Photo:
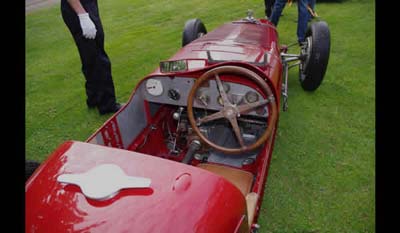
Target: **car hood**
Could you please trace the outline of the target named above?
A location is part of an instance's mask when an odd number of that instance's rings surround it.
[[[139,153],[82,142],[68,141],[63,144],[41,165],[27,182],[25,188],[26,214],[26,232],[176,232],[234,232],[240,220],[246,211],[244,197],[237,188],[222,178],[202,169]],[[92,199],[83,193],[80,186],[56,181],[59,176],[67,174],[80,174],[85,173],[94,168],[105,164],[117,166],[128,176],[142,177],[151,180],[149,187],[145,188],[132,188],[122,189],[109,199],[101,200]],[[94,179],[95,186],[101,187],[105,184],[98,179]]]
[[[217,61],[237,61],[253,63],[264,63],[264,57],[265,53],[275,56],[279,56],[279,50],[276,42],[277,38],[274,27],[269,24],[255,24],[235,22],[225,24],[195,40],[183,48],[169,60],[192,59],[205,59]]]

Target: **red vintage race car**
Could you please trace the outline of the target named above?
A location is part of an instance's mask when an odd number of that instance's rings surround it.
[[[167,61],[162,61],[157,69],[139,82],[127,103],[84,142],[68,141],[59,146],[38,168],[34,167],[26,183],[26,232],[171,232],[175,233],[200,232],[214,233],[229,232],[256,232],[260,228],[257,223],[278,125],[280,106],[287,111],[288,83],[288,69],[298,65],[300,84],[307,91],[313,91],[321,85],[328,63],[330,46],[330,37],[327,23],[320,21],[311,23],[307,35],[307,42],[301,48],[299,54],[288,54],[288,46],[279,45],[276,28],[267,20],[255,18],[249,13],[246,18],[224,24],[209,33],[200,19],[188,20],[184,27],[181,49]]]

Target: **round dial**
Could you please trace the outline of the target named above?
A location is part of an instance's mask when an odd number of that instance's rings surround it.
[[[226,82],[222,82],[222,86],[224,91],[227,93],[230,91],[230,85]],[[219,90],[219,88],[217,84],[215,85],[217,85],[217,89]]]
[[[257,93],[253,91],[248,91],[245,95],[245,100],[249,103],[253,103],[259,100],[259,97]]]
[[[176,101],[180,99],[180,95],[178,91],[174,89],[169,89],[168,92],[169,99],[170,97],[171,99]]]
[[[158,96],[162,94],[163,92],[163,87],[161,81],[156,79],[148,79],[146,82],[146,89],[149,94],[154,96]]]
[[[223,88],[226,93],[230,91],[230,85],[227,83],[223,82],[222,86],[223,84]]]

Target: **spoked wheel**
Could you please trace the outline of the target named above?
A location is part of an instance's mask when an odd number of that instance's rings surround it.
[[[259,147],[271,136],[277,117],[277,111],[276,102],[272,91],[268,84],[257,74],[245,68],[234,66],[221,66],[205,72],[194,84],[189,94],[187,102],[187,108],[189,121],[194,131],[204,143],[218,151],[228,154],[236,154],[251,151]],[[232,74],[237,75],[245,79],[254,81],[260,88],[266,97],[266,99],[262,99],[256,102],[243,104],[237,106],[231,103],[227,96],[220,78],[221,74]],[[193,104],[197,91],[204,83],[211,79],[215,79],[219,93],[222,98],[223,104],[223,108],[219,111],[210,115],[197,119],[194,117]],[[262,134],[257,141],[250,145],[245,145],[241,131],[239,127],[237,118],[244,114],[252,111],[255,109],[267,105],[269,112],[267,125]],[[202,134],[199,128],[201,124],[216,120],[226,118],[229,122],[240,146],[239,148],[230,148],[221,146],[210,140]]]
[[[186,21],[182,37],[182,47],[190,43],[196,39],[199,38],[207,33],[207,31],[204,25],[200,19],[189,19],[191,20]]]
[[[321,84],[323,80],[327,67],[329,58],[330,50],[330,32],[327,23],[323,21],[319,21],[311,24],[307,31],[306,36],[306,42],[301,48],[301,57],[305,58],[301,62],[299,68],[299,76],[301,85],[304,90],[309,91],[313,91],[317,89]]]

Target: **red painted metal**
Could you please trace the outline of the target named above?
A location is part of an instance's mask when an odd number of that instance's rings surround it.
[[[172,115],[173,109],[166,107],[162,107],[155,115],[153,118],[149,118],[149,123],[147,127],[140,133],[127,149],[127,150],[140,152],[143,153],[165,158],[168,153],[168,149],[165,144],[160,142],[164,137],[165,132],[162,126],[162,120],[166,119],[167,117]]]
[[[69,141],[63,144],[57,149],[26,184],[26,232],[172,232],[205,232],[210,233],[233,232],[244,214],[246,206],[244,198],[240,191],[230,183],[219,177],[195,167],[134,152],[86,143]],[[83,173],[99,164],[111,163],[120,166],[127,175],[151,178],[152,182],[149,189],[129,189],[122,191],[111,199],[104,201],[97,201],[86,198],[77,186],[61,184],[55,180],[59,175],[70,173]]]
[[[101,134],[104,142],[108,147],[75,142],[68,142],[60,146],[37,171],[26,184],[26,232],[131,232],[173,232],[238,232],[238,226],[243,225],[246,204],[243,196],[238,189],[221,177],[207,173],[197,168],[169,160],[181,161],[184,151],[178,156],[169,157],[165,143],[158,143],[163,139],[162,122],[174,109],[170,107],[162,107],[153,117],[150,115],[148,103],[144,103],[148,126],[123,150],[109,147],[122,148],[121,137],[117,123],[116,116],[126,108],[126,105],[104,123],[86,142]],[[205,72],[218,66],[227,65],[241,66],[253,71],[262,77],[270,86],[274,94],[279,110],[282,82],[281,75],[283,70],[276,28],[268,21],[261,18],[259,25],[240,22],[227,23],[184,47],[168,60],[193,59],[204,59],[207,66],[201,69],[178,72],[179,76],[197,78]],[[54,180],[59,174],[84,172],[97,164],[112,163],[119,165],[129,175],[148,177],[152,179],[151,189],[124,190],[110,200],[101,202],[86,199],[78,187],[69,185],[65,187]],[[260,152],[255,163],[241,168],[256,175],[251,192],[259,194],[253,225],[257,223],[270,163],[279,117],[279,112],[273,133]],[[156,76],[174,76],[178,73],[162,73],[158,68],[139,82],[128,101],[130,103],[137,89],[146,79]],[[240,83],[258,89],[253,83],[230,75],[223,75],[220,79]],[[149,135],[152,129],[150,124],[155,125],[157,129]],[[264,54],[268,54],[268,62],[264,63]],[[214,60],[222,61],[217,63],[209,60],[210,56]],[[199,161],[194,160],[191,165],[196,165]],[[144,145],[145,140],[149,141]]]
[[[265,65],[258,66],[272,83],[277,87],[281,78],[282,67],[280,56],[280,49],[278,41],[278,35],[274,26],[268,21],[263,21],[264,23],[260,25],[245,23],[228,23],[221,26],[209,33],[184,47],[168,60],[191,59],[207,59],[207,51],[218,56],[214,58],[223,61],[238,61],[243,64],[259,63],[263,64],[264,54],[266,53],[270,54],[270,62]],[[161,70],[157,69],[154,73],[159,75]]]
[[[123,146],[121,136],[119,129],[118,123],[116,119],[114,118],[110,120],[110,122],[101,129],[102,138],[103,138],[104,145],[117,148],[121,148],[122,150]]]

